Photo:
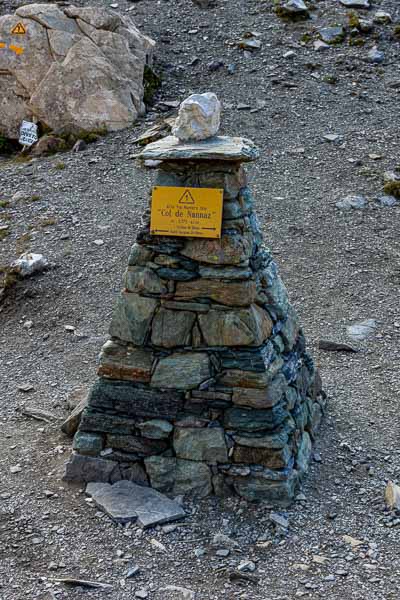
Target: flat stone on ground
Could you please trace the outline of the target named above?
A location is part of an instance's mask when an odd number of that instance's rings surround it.
[[[355,341],[363,341],[372,336],[377,328],[377,322],[373,319],[367,319],[363,321],[351,326],[347,326],[347,335]]]
[[[93,498],[94,503],[111,517],[115,521],[119,523],[125,523],[136,520],[141,527],[145,528],[177,520],[185,517],[185,512],[181,506],[177,503],[158,492],[150,488],[137,485],[129,481],[120,481],[112,485],[105,483],[89,483],[86,488],[86,493]]]

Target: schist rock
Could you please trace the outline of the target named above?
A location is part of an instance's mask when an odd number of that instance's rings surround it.
[[[89,395],[74,442],[74,452],[66,468],[66,480],[95,481],[111,484],[119,480],[130,480],[170,495],[186,494],[196,497],[237,494],[251,501],[266,501],[281,507],[290,504],[308,468],[313,443],[326,406],[326,397],[312,359],[306,350],[305,336],[270,251],[264,244],[242,164],[258,157],[258,150],[250,140],[216,136],[203,140],[181,140],[172,136],[146,146],[140,158],[160,161],[156,183],[157,187],[212,188],[223,190],[223,213],[221,237],[216,239],[151,234],[147,217],[130,254],[121,293],[116,303],[110,329],[111,339],[104,345],[100,356],[99,377]],[[181,107],[180,131],[194,126],[189,119],[197,119],[200,105],[192,100]],[[110,486],[99,488],[103,498],[97,502],[106,508]],[[204,111],[200,119],[211,119],[202,130],[211,132],[216,124]],[[211,106],[217,106],[215,99],[209,98]],[[126,492],[122,485],[118,498]]]

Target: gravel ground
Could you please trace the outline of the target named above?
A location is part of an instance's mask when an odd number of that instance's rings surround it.
[[[398,598],[400,568],[399,519],[385,510],[383,495],[387,479],[400,480],[398,396],[400,317],[397,299],[400,279],[399,206],[383,207],[375,200],[382,193],[382,174],[399,164],[398,107],[400,75],[398,57],[400,41],[392,36],[393,24],[375,25],[375,32],[365,35],[366,46],[349,46],[348,40],[324,52],[315,52],[311,42],[301,45],[304,34],[323,26],[347,22],[346,11],[336,0],[317,1],[313,21],[285,25],[272,14],[270,0],[217,0],[214,8],[199,10],[190,0],[119,2],[120,10],[130,8],[138,25],[158,41],[157,60],[164,73],[163,86],[153,112],[129,130],[110,135],[78,154],[67,153],[23,163],[0,158],[0,200],[11,200],[9,206],[0,208],[0,225],[10,224],[10,235],[0,242],[1,264],[7,264],[25,248],[44,254],[53,265],[47,272],[19,283],[0,308],[1,453],[0,463],[0,599],[137,598],[156,600],[183,600],[184,594],[162,589],[171,584],[195,591],[197,600],[225,599],[278,600],[307,597],[335,600],[386,600]],[[276,528],[270,520],[270,507],[251,505],[236,499],[186,503],[190,516],[179,526],[148,531],[115,525],[87,501],[82,490],[65,486],[59,478],[72,444],[58,429],[68,410],[67,400],[73,390],[90,386],[96,376],[96,357],[107,336],[107,328],[125,264],[148,197],[152,176],[133,161],[134,140],[162,111],[161,101],[181,100],[192,91],[215,91],[224,104],[223,132],[253,138],[262,150],[262,159],[248,169],[266,241],[273,250],[319,366],[329,399],[329,412],[323,424],[310,472],[298,501],[286,512],[289,528]],[[318,340],[348,341],[345,327],[368,318],[377,319],[376,335],[358,345],[357,354],[318,351]],[[112,584],[109,590],[69,588],[54,581],[66,576]],[[260,32],[261,49],[246,57],[236,44],[247,31]],[[369,201],[362,210],[340,210],[335,203],[350,194],[363,194]],[[369,19],[376,9],[385,10],[400,22],[400,9],[396,0],[383,0],[361,14]],[[229,576],[244,559],[254,562],[253,581],[237,581]],[[50,411],[55,419],[46,424],[23,415],[24,405]],[[375,42],[386,55],[383,64],[369,64],[365,58]],[[227,543],[212,540],[217,532],[230,537],[229,556],[219,556]],[[232,75],[225,65],[214,71],[207,66],[213,60],[236,66]],[[133,563],[141,568],[135,577],[125,578]],[[11,201],[16,191],[24,192],[27,199]],[[0,3],[0,15],[11,7],[8,1]],[[338,134],[336,142],[324,140],[325,134]]]

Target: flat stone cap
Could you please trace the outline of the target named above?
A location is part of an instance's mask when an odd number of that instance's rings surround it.
[[[247,162],[255,160],[259,157],[259,150],[252,141],[245,138],[222,136],[216,136],[205,140],[197,141],[196,140],[183,142],[174,136],[169,136],[147,145],[139,155],[140,160],[180,161],[213,160],[239,162]]]

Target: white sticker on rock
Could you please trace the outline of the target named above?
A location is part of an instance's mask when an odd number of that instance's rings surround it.
[[[20,132],[19,143],[25,146],[30,146],[38,141],[38,128],[35,123],[23,120],[20,128]]]

